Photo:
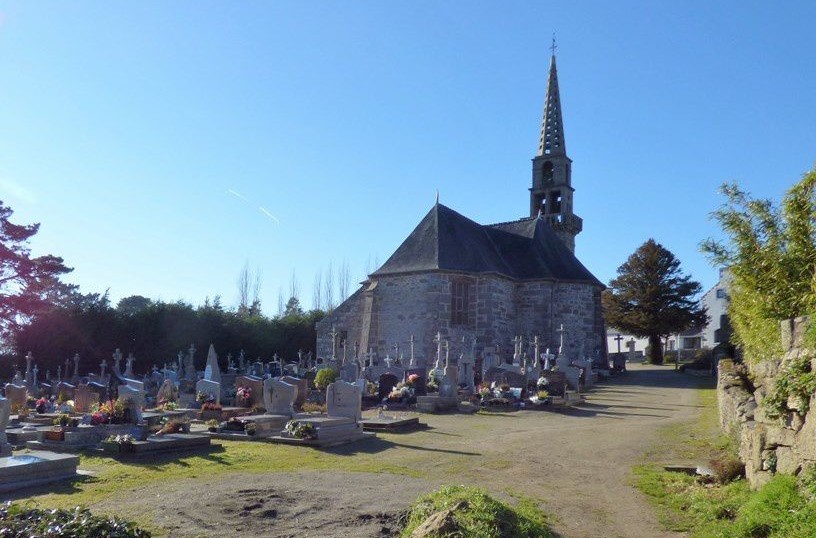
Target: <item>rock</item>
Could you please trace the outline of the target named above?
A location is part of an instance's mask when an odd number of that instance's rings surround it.
[[[778,426],[769,425],[766,429],[766,444],[769,446],[778,446],[780,445],[790,447],[794,445],[796,437],[795,432],[791,429]]]
[[[435,513],[430,516],[411,533],[410,538],[426,538],[443,536],[458,531],[458,526],[453,517],[456,511],[467,508],[468,504],[466,501],[461,501],[452,507]]]
[[[796,455],[790,447],[780,446],[776,450],[776,456],[777,460],[776,467],[776,472],[794,475],[798,473],[801,468],[801,466]]]

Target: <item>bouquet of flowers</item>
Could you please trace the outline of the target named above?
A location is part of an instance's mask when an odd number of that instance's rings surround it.
[[[252,391],[250,387],[240,386],[236,392],[236,398],[239,400],[250,400]]]
[[[196,396],[196,401],[201,404],[210,403],[214,403],[216,399],[214,394],[209,393],[201,391],[199,391]]]
[[[36,400],[35,408],[38,413],[44,413],[48,412],[50,406],[50,402],[44,397],[42,397]]]
[[[120,445],[132,445],[136,439],[130,434],[120,434],[118,435],[111,435],[105,439],[105,442],[112,442],[116,443]]]
[[[412,387],[414,386],[416,382],[420,377],[418,374],[412,374],[410,375],[409,375],[406,381],[407,385]]]
[[[295,420],[290,420],[285,426],[285,430],[288,434],[297,439],[310,440],[317,439],[317,431],[312,424],[300,422]]]
[[[388,395],[385,400],[389,402],[407,402],[413,395],[413,390],[410,386],[405,383],[398,383],[394,388]]]

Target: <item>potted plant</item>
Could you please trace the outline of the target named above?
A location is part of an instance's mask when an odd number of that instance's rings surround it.
[[[211,419],[206,422],[206,424],[209,432],[210,432],[214,433],[218,431],[219,425],[219,421],[215,419]]]
[[[104,452],[117,453],[123,452],[124,453],[133,452],[135,438],[130,434],[121,434],[119,435],[112,435],[102,441],[101,445]]]
[[[257,428],[256,424],[253,422],[249,422],[245,424],[245,429],[243,430],[247,433],[245,434],[252,436],[256,434]]]

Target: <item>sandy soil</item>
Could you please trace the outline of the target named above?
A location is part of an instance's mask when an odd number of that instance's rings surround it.
[[[627,537],[659,538],[679,535],[661,530],[650,506],[631,485],[631,466],[642,461],[643,453],[658,441],[657,427],[694,418],[699,411],[694,390],[698,380],[671,371],[670,367],[634,366],[627,376],[607,381],[590,392],[587,403],[573,410],[558,412],[525,411],[492,415],[421,415],[430,429],[413,433],[385,435],[331,452],[353,458],[374,458],[380,462],[423,470],[421,479],[386,473],[365,473],[304,471],[295,473],[227,474],[212,478],[202,477],[149,486],[108,499],[94,508],[124,515],[154,513],[156,523],[175,537],[220,537],[240,533],[245,536],[286,537],[377,537],[397,535],[400,515],[417,496],[444,484],[464,484],[481,486],[508,500],[509,494],[520,493],[540,499],[547,511],[555,515],[554,530],[564,538]]]

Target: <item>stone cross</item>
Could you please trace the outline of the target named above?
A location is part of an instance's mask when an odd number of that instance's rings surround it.
[[[133,363],[135,362],[135,358],[132,352],[130,352],[126,360],[126,367],[124,375],[125,378],[131,378],[134,376],[133,367]]]
[[[359,342],[357,341],[354,342],[353,351],[353,355],[355,360],[359,359]]]
[[[51,378],[50,369],[47,369],[46,371],[45,380],[49,382],[51,382]]]
[[[26,363],[26,367],[25,378],[27,383],[31,384],[32,380],[31,381],[32,362],[34,358],[32,353],[29,351],[25,357]]]
[[[179,351],[178,355],[177,356],[177,360],[180,370],[183,364],[184,358],[184,356],[183,351]],[[165,363],[165,365],[165,370],[167,367]]]
[[[231,352],[228,352],[227,357],[228,368],[234,370],[235,368],[234,362],[233,359]]]
[[[341,342],[342,354],[342,364],[345,365],[347,361],[347,351],[346,340],[342,338]]]
[[[70,368],[70,359],[66,359],[64,365],[65,363],[64,373],[65,371],[66,378],[68,377]]]
[[[534,367],[540,367],[540,348],[539,339],[537,335],[533,338],[534,358]]]
[[[400,346],[398,342],[391,347],[395,350],[395,356],[399,361],[400,355]]]
[[[558,354],[561,355],[564,353],[564,333],[566,332],[563,324],[560,324],[560,328],[555,331],[559,334],[559,347]]]
[[[298,359],[298,368],[304,368],[303,361],[303,357],[304,353],[300,348],[297,353]]]
[[[442,337],[441,332],[438,332],[434,340],[437,345],[437,349],[435,369],[441,369],[442,351]]]
[[[413,333],[410,337],[410,361],[409,366],[413,368],[414,367],[416,366],[415,359],[415,341]]]
[[[57,381],[60,382],[61,382],[61,378],[62,366],[60,365],[58,365],[57,370]]]
[[[32,370],[33,377],[32,382],[32,387],[37,387],[38,381],[38,370],[39,372],[37,365],[35,364]]]
[[[104,382],[105,375],[105,371],[107,367],[107,364],[105,360],[103,358],[103,360],[100,364],[100,368],[101,372],[100,377]]]
[[[243,349],[242,349],[239,354],[239,372],[243,374],[244,372],[245,374],[245,354]]]
[[[121,371],[120,364],[123,356],[120,349],[116,347],[116,349],[112,356],[113,360],[113,365],[114,371],[117,375],[121,375]]]
[[[445,369],[449,368],[450,364],[449,365],[450,348],[449,341],[445,339],[444,343],[445,351]]]
[[[544,356],[544,369],[546,370],[550,370],[552,366],[551,362],[554,357],[555,356],[551,353],[549,348],[547,348],[545,353]]]
[[[333,324],[332,326],[332,331],[329,333],[332,338],[332,354],[331,359],[336,359],[336,354],[337,336],[338,334]]]
[[[74,375],[73,373],[74,378],[78,378],[79,377],[79,373],[78,369],[79,367],[80,357],[78,353],[76,353],[73,358],[74,364]]]
[[[621,341],[625,339],[624,338],[619,332],[614,339],[617,343],[617,353],[620,354],[621,352]]]

